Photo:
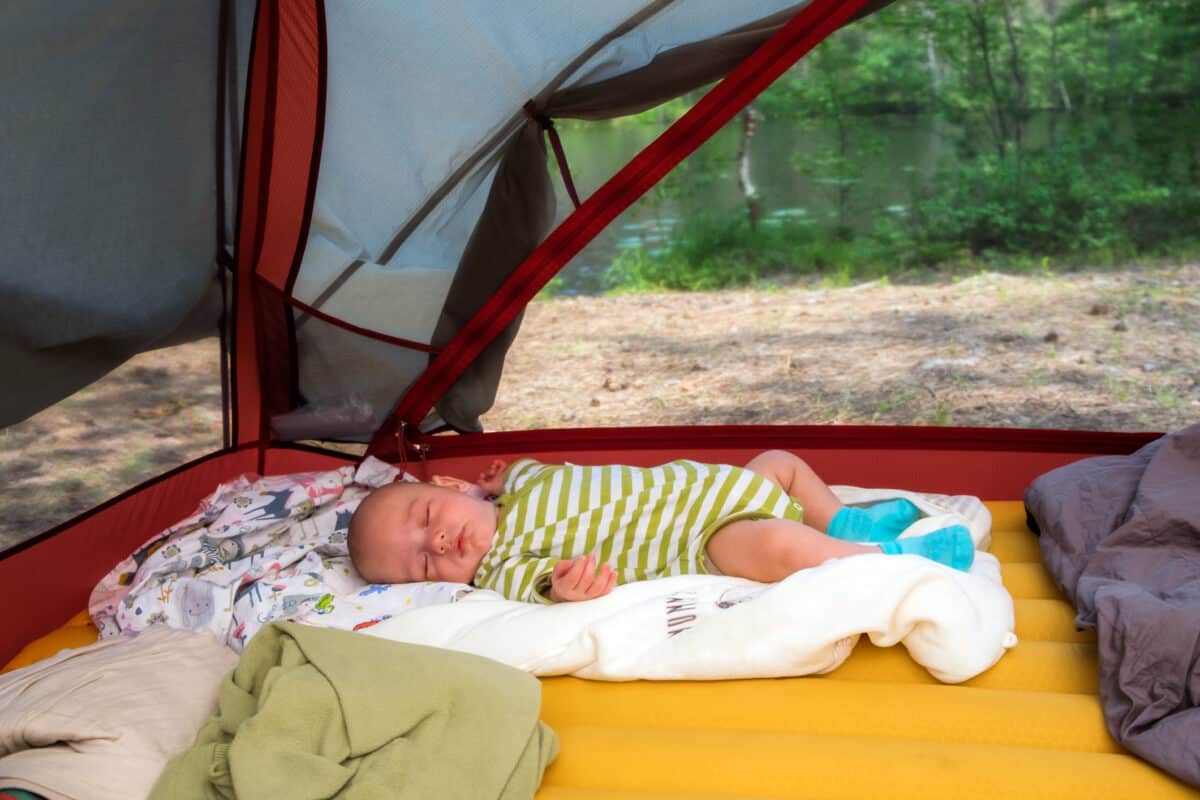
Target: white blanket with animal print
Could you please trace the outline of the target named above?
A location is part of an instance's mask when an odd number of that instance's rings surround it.
[[[432,583],[369,587],[352,568],[345,540],[354,508],[371,489],[395,481],[400,471],[372,457],[356,469],[352,465],[328,471],[255,478],[246,475],[218,487],[195,514],[151,538],[101,580],[89,599],[89,612],[103,639],[160,625],[211,632],[237,652],[261,628],[276,620],[311,618],[329,626],[352,629],[368,626],[399,612],[426,605],[452,602],[472,589],[462,584]]]

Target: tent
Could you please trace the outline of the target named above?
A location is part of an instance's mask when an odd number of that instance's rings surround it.
[[[370,442],[370,452],[416,471],[471,475],[495,455],[651,464],[678,455],[737,462],[768,446],[796,449],[831,481],[975,495],[997,502],[997,529],[1022,527],[1014,503],[1034,476],[1090,454],[1131,452],[1152,436],[1098,432],[797,426],[478,432],[525,304],[586,242],[822,38],[885,2],[860,0],[616,0],[605,2],[324,3],[319,0],[48,4],[19,0],[1,10],[6,104],[0,236],[5,252],[0,357],[13,381],[0,399],[0,424],[11,424],[69,394],[141,350],[221,330],[227,419],[225,447],[154,479],[2,554],[0,580],[10,613],[0,644],[0,662],[77,614],[96,580],[150,534],[185,516],[218,481],[244,472],[281,473],[348,464],[349,456],[296,441],[330,439]],[[546,796],[774,796],[811,771],[815,796],[858,796],[890,785],[896,796],[956,796],[961,782],[989,778],[1000,795],[1016,796],[1056,773],[1073,775],[1074,796],[1094,796],[1098,788],[1181,793],[1182,788],[1106,743],[1087,693],[1088,646],[1067,632],[1020,651],[1008,669],[969,689],[906,685],[912,671],[885,655],[847,675],[875,686],[854,700],[844,689],[823,695],[803,681],[672,687],[649,699],[643,687],[547,683],[547,700],[570,728],[564,709],[607,709],[613,728],[579,728],[573,741],[596,762],[566,758]],[[721,78],[704,99],[551,232],[553,197],[547,150],[555,117],[598,119],[639,111]],[[830,737],[779,727],[771,718],[832,714],[864,697],[912,729],[870,716]],[[592,769],[606,759],[629,759],[642,783],[605,784]],[[654,762],[687,760],[679,781],[655,778]],[[705,713],[675,714],[664,731],[655,716],[693,703]],[[986,735],[971,726],[970,715],[988,715]],[[645,702],[645,715],[621,715]]]

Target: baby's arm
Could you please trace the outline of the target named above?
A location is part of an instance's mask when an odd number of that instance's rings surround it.
[[[616,581],[616,575],[607,563],[597,570],[595,556],[588,555],[573,559],[561,560],[551,557],[515,556],[505,560],[477,580],[476,585],[480,588],[496,591],[511,599],[523,602],[548,603],[584,600],[602,596],[611,591]]]
[[[611,592],[616,584],[616,573],[607,562],[596,569],[596,557],[590,554],[569,560],[559,561],[555,566],[551,574],[551,588],[549,594],[550,599],[555,602],[576,601],[598,598]]]
[[[499,495],[503,493],[503,485],[504,473],[509,463],[499,459],[494,459],[485,470],[481,472],[479,478],[476,483],[486,492],[493,495]]]

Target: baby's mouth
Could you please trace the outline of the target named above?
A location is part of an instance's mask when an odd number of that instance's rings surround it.
[[[459,534],[456,541],[455,547],[460,557],[465,556],[466,546],[466,533],[464,529]]]

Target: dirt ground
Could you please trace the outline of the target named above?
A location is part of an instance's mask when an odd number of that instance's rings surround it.
[[[768,290],[566,298],[533,302],[508,360],[497,403],[483,421],[489,430],[618,425],[699,424],[887,424],[1000,426],[1135,431],[1171,431],[1200,420],[1200,263],[1026,276],[992,273],[906,285],[882,282],[832,289],[813,282]],[[92,386],[0,434],[0,549],[51,527],[141,481],[220,446],[221,422],[217,342],[213,339],[140,355]]]
[[[709,424],[855,424],[1001,426],[1137,431],[1173,429],[1200,419],[1200,264],[1179,267],[1034,276],[987,273],[956,281],[909,285],[874,283],[834,290],[805,284],[777,290],[571,298],[532,304],[508,361],[496,404],[485,420],[491,429],[595,425]]]

